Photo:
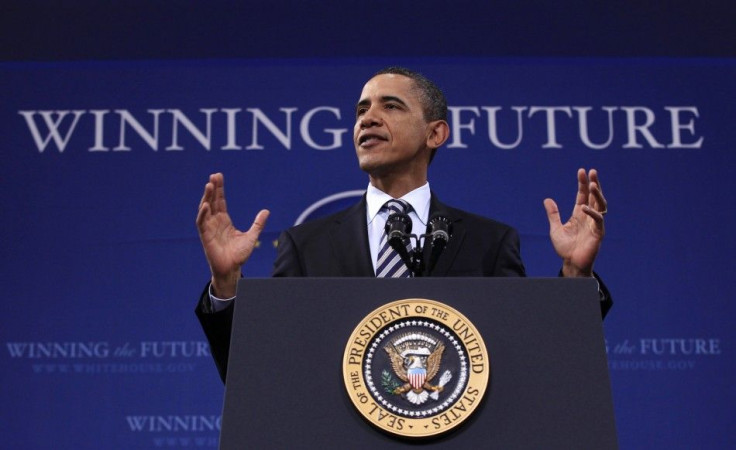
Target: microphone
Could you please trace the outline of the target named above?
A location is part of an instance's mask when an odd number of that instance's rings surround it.
[[[449,218],[440,214],[434,214],[430,219],[427,228],[427,236],[430,240],[430,244],[431,250],[429,264],[427,268],[427,274],[431,273],[435,266],[439,257],[447,244],[452,234],[452,223]]]
[[[431,245],[433,248],[437,245],[445,246],[448,242],[452,232],[452,224],[449,218],[439,214],[435,214],[429,221],[428,225],[427,234],[429,234],[431,239]]]
[[[412,220],[406,213],[393,213],[388,218],[386,222],[385,229],[389,242],[392,247],[397,243],[403,245],[404,240],[410,233],[412,229]]]
[[[400,256],[402,260],[409,269],[411,273],[415,273],[413,266],[412,258],[408,251],[406,242],[409,240],[412,227],[412,220],[406,213],[393,213],[388,218],[384,229],[387,235],[387,239],[389,244]]]

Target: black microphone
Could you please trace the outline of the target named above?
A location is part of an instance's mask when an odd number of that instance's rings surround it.
[[[412,273],[414,273],[412,258],[406,247],[406,243],[410,238],[410,233],[412,229],[412,220],[406,213],[392,213],[388,218],[386,222],[385,229],[389,245],[399,254],[402,260]]]
[[[452,234],[452,222],[446,216],[439,214],[434,214],[430,219],[427,228],[427,238],[430,239],[430,243],[431,251],[429,263],[427,269],[427,274],[431,273],[435,266],[439,257],[447,244]]]
[[[404,240],[408,237],[412,229],[412,220],[406,213],[393,213],[388,218],[386,222],[385,229],[389,242],[393,247],[395,243],[403,245]]]
[[[450,238],[452,231],[452,224],[449,218],[439,214],[435,214],[429,221],[427,231],[431,238],[431,245],[433,248],[437,245],[445,246]]]

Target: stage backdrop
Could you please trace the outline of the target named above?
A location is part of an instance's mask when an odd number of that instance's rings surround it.
[[[596,59],[289,60],[7,63],[0,65],[2,160],[0,168],[3,238],[0,272],[6,292],[0,307],[2,447],[16,449],[71,448],[80,449],[215,448],[220,425],[223,388],[192,310],[209,274],[193,221],[209,173],[224,171],[230,211],[235,223],[247,228],[260,207],[273,211],[259,247],[245,269],[246,277],[269,276],[277,234],[301,218],[324,214],[354,202],[369,181],[356,165],[351,139],[355,105],[364,82],[381,67],[398,62],[423,72],[444,88],[450,104],[451,138],[430,167],[430,185],[443,202],[509,223],[520,230],[523,256],[530,276],[556,276],[560,265],[548,240],[543,198],[555,198],[566,216],[573,206],[578,167],[598,168],[609,207],[606,238],[596,266],[616,301],[604,324],[621,448],[727,448],[736,445],[734,402],[734,266],[736,217],[732,209],[736,166],[736,61],[721,59]]]

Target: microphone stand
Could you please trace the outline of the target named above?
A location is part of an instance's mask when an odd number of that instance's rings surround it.
[[[430,219],[427,233],[418,236],[410,233],[412,226],[411,220],[407,214],[394,214],[387,219],[386,230],[389,244],[399,255],[413,277],[429,276],[435,265],[439,256],[444,249],[452,233],[450,221],[445,216],[435,215]],[[424,253],[421,240],[426,245],[428,239],[431,239],[432,251],[429,267],[425,266]],[[410,252],[406,247],[407,241],[411,242],[412,238],[415,244]]]
[[[389,241],[390,245],[398,252],[402,260],[414,277],[419,277],[428,276],[434,267],[426,267],[423,248],[420,240],[423,240],[426,246],[427,240],[434,237],[433,233],[426,233],[418,236],[414,234],[402,233],[400,244],[395,243],[399,240]],[[432,246],[433,255],[432,260],[432,266],[437,262],[435,261],[446,245],[444,241],[441,245]],[[404,243],[407,240],[414,240],[415,244],[412,250],[408,251]]]

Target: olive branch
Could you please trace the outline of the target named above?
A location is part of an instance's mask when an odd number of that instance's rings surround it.
[[[394,394],[394,391],[402,385],[385,369],[382,371],[381,382],[385,392],[389,394]]]

